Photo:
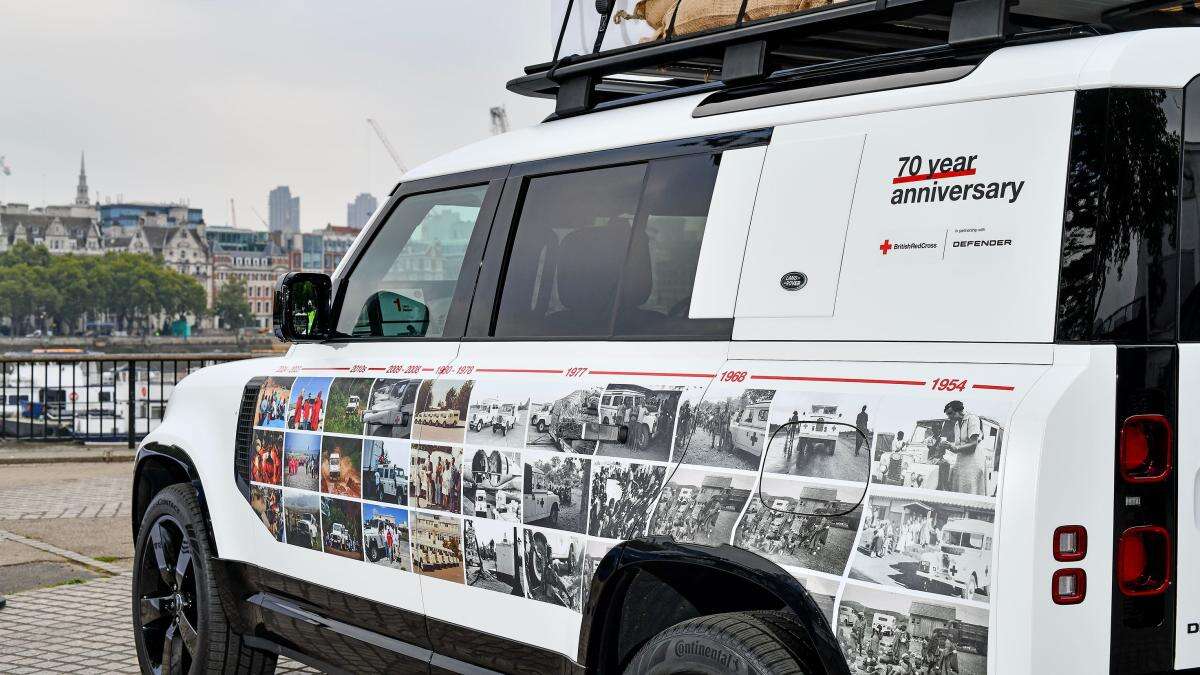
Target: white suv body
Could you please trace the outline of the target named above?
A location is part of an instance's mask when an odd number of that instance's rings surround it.
[[[1115,657],[1133,636],[1176,669],[1200,667],[1200,477],[1200,424],[1182,414],[1200,404],[1200,347],[1192,339],[1142,340],[1170,356],[1102,334],[1136,311],[1111,300],[1147,287],[1145,277],[1111,277],[1068,286],[1063,265],[1090,251],[1091,239],[1065,240],[1064,194],[1074,195],[1090,100],[1131,91],[1167,92],[1169,101],[1199,106],[1200,28],[1153,30],[1002,47],[956,80],[695,116],[704,93],[560,119],[479,142],[412,170],[352,247],[333,278],[336,303],[362,302],[364,262],[386,237],[378,233],[416,208],[456,216],[415,222],[456,242],[480,276],[469,311],[448,295],[441,305],[425,290],[430,322],[456,337],[299,341],[283,356],[207,367],[178,384],[165,418],[142,448],[176,448],[195,465],[220,560],[250,569],[257,588],[271,589],[271,578],[302,580],[453,630],[431,644],[423,631],[391,630],[387,639],[415,645],[451,662],[504,669],[471,655],[472,633],[500,639],[536,669],[590,663],[596,618],[552,603],[467,585],[462,580],[461,522],[476,512],[470,499],[439,503],[413,512],[414,555],[423,573],[410,573],[277,543],[254,515],[233,465],[243,391],[253,413],[254,393],[266,378],[337,377],[351,369],[424,378],[437,396],[416,399],[414,441],[463,448],[458,412],[431,407],[484,381],[516,401],[553,401],[572,392],[631,381],[684,387],[669,454],[621,457],[605,442],[592,453],[526,443],[523,460],[576,459],[556,480],[575,489],[570,505],[548,490],[540,473],[525,489],[522,530],[560,535],[579,551],[623,550],[650,529],[657,488],[676,467],[701,475],[691,487],[734,485],[744,496],[722,536],[742,550],[735,565],[761,564],[796,580],[795,591],[825,597],[843,618],[888,610],[909,628],[931,611],[952,635],[978,635],[983,654],[959,655],[991,673],[1142,672]],[[678,306],[651,310],[664,332],[649,337],[545,333],[582,323],[617,295],[646,290],[615,274],[611,294],[595,291],[605,269],[589,267],[621,232],[647,227],[633,210],[560,246],[557,299],[535,294],[519,316],[502,299],[530,261],[548,259],[521,230],[576,188],[558,175],[591,171],[586,183],[610,200],[639,200],[643,184],[712,170],[711,201],[676,209],[668,198],[655,228],[704,226]],[[774,422],[771,404],[788,396],[821,405],[835,397],[870,406],[871,455],[920,420],[941,419],[945,447],[926,470],[938,487],[871,483],[862,501],[859,536],[837,529],[815,539],[803,518],[754,518],[767,503],[794,514],[813,504],[856,503],[850,465],[817,476],[802,464],[791,473],[758,475]],[[1122,597],[1112,552],[1127,528],[1161,523],[1172,544],[1173,569],[1162,631],[1127,626],[1122,607],[1144,597]],[[1167,516],[1125,506],[1158,483],[1130,484],[1113,472],[1122,420],[1160,413],[1175,431]],[[888,566],[913,566],[962,517],[990,539],[976,564],[985,601],[929,592],[893,580]],[[1054,532],[1065,525],[1086,527],[1088,551],[1080,561],[1056,562]],[[1069,568],[1085,571],[1089,582],[1081,604],[1057,604],[1050,579]],[[1174,399],[1136,398],[1124,383],[1168,373]],[[1101,317],[1072,325],[1063,289],[1097,299]],[[611,600],[612,586],[564,575],[595,602]],[[592,489],[602,475],[623,484],[625,499],[608,503]],[[348,335],[360,312],[335,304],[333,321]],[[860,546],[868,519],[879,526],[878,556]],[[1152,258],[1159,245],[1139,239],[1127,256]],[[717,333],[687,336],[695,322],[715,322]],[[962,584],[962,566],[950,575],[933,563],[930,574]],[[694,194],[685,185],[663,184],[664,196]],[[799,292],[782,278],[794,271],[808,279]],[[529,442],[543,421],[531,405]],[[636,543],[647,556],[670,544]],[[533,323],[527,308],[545,310],[545,324]],[[578,412],[581,425],[608,408]],[[455,467],[444,467],[444,485],[453,487]],[[955,451],[977,433],[974,452]],[[726,432],[737,454],[721,450]],[[556,505],[558,526],[544,522]]]

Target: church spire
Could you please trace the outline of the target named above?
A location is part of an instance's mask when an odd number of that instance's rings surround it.
[[[81,161],[79,179],[75,204],[81,206],[85,206],[89,205],[89,192],[87,184],[84,154],[81,150]]]

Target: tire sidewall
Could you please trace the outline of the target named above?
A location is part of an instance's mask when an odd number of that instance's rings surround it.
[[[719,675],[727,673],[733,675],[770,675],[766,671],[755,668],[753,663],[735,647],[708,636],[688,634],[679,634],[666,637],[657,637],[644,647],[627,675],[670,675],[676,673],[696,673],[706,675]]]

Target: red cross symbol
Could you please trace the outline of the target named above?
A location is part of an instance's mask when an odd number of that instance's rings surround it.
[[[879,248],[882,252],[883,255],[887,255],[894,246],[890,243],[890,239],[887,239],[881,244]]]

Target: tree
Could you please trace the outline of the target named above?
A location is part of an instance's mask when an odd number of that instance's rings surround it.
[[[244,282],[241,278],[235,277],[223,285],[214,298],[213,307],[213,312],[219,319],[222,325],[234,330],[250,325],[254,321],[250,305],[247,299],[247,290]]]

